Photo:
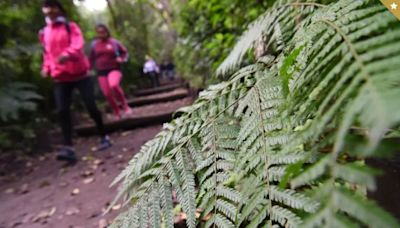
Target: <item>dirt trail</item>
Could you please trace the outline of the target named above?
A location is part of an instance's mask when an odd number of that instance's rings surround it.
[[[59,228],[98,227],[104,220],[111,221],[120,211],[118,204],[110,214],[102,216],[103,210],[116,194],[117,188],[108,188],[113,179],[127,164],[130,159],[146,141],[152,138],[162,127],[158,125],[110,135],[114,142],[114,146],[105,152],[92,152],[91,148],[96,145],[98,139],[95,137],[80,139],[76,148],[81,160],[74,166],[66,167],[54,160],[53,153],[27,160],[19,172],[20,179],[8,181],[3,179],[0,183],[0,227],[27,227],[31,228],[40,227]]]
[[[154,137],[161,130],[161,125],[156,122],[153,125],[122,132],[116,132],[110,135],[114,143],[113,147],[103,152],[96,152],[92,150],[98,143],[98,137],[76,138],[76,151],[80,159],[78,163],[73,166],[66,166],[54,160],[54,153],[25,158],[12,164],[0,166],[0,228],[79,228],[106,227],[109,222],[124,209],[118,203],[110,213],[103,216],[103,212],[116,195],[117,187],[109,188],[110,183],[126,166],[128,162],[144,143]],[[190,104],[190,97],[174,101],[166,101],[150,103],[145,106],[134,108],[134,115],[142,115],[148,113],[156,113],[166,109],[171,112],[185,105]],[[162,93],[168,95],[169,91],[163,91],[152,96],[163,97]]]

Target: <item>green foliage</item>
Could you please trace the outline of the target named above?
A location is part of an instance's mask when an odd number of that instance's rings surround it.
[[[33,111],[36,109],[36,105],[35,100],[42,99],[42,97],[32,90],[36,88],[30,84],[24,83],[20,83],[14,82],[16,83],[11,83],[1,88],[0,89],[0,120],[4,122],[8,121],[10,119],[18,119],[19,115],[19,111]]]
[[[396,67],[400,62],[400,27],[396,18],[376,0],[341,0],[335,3],[327,5],[295,1],[279,1],[273,6],[250,27],[249,32],[265,28],[268,32],[259,31],[256,35],[246,32],[220,68],[220,73],[229,72],[239,65],[244,53],[254,46],[256,40],[263,36],[268,48],[266,54],[255,63],[239,70],[231,76],[229,80],[209,87],[192,106],[181,109],[182,116],[163,126],[163,131],[145,145],[116,180],[123,183],[117,200],[124,196],[124,202],[130,206],[129,211],[118,218],[111,227],[151,227],[172,226],[171,211],[173,207],[171,200],[172,192],[176,192],[178,201],[187,216],[187,226],[246,227],[400,227],[400,223],[365,196],[365,190],[375,190],[375,171],[363,163],[364,159],[380,153],[382,137],[392,128],[398,128],[400,121],[400,81]],[[202,210],[200,217],[196,218],[196,207]]]
[[[27,135],[31,135],[32,129],[36,123],[37,117],[46,118],[50,117],[53,101],[51,82],[42,78],[40,74],[41,57],[42,49],[38,39],[38,30],[45,25],[45,21],[41,11],[41,1],[3,0],[0,3],[0,29],[2,32],[0,39],[0,122],[1,126],[0,145],[1,148],[5,147],[9,149],[12,145],[24,147],[21,143],[15,143],[16,139],[20,140],[21,137],[27,139],[32,137],[24,137]],[[79,17],[74,10],[74,4],[68,0],[62,0],[70,18],[79,22]]]
[[[176,48],[174,52],[174,58],[178,68],[182,75],[194,85],[198,87],[203,87],[211,83],[220,81],[213,76],[214,71],[226,57],[236,42],[236,38],[246,29],[246,26],[264,12],[271,0],[252,1],[232,0],[207,1],[195,0],[190,0],[183,4],[182,1],[174,1],[178,17],[174,21],[179,37]]]

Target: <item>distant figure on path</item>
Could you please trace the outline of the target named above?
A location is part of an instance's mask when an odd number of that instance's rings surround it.
[[[90,60],[97,73],[99,83],[101,90],[112,108],[114,113],[113,118],[115,120],[121,119],[121,116],[127,116],[132,114],[132,110],[129,106],[123,90],[120,86],[121,78],[122,80],[121,64],[127,61],[128,57],[127,49],[117,40],[111,37],[108,27],[103,24],[96,25],[97,38],[91,43]]]
[[[170,81],[173,81],[175,77],[175,66],[170,60],[166,62],[165,69],[166,77],[169,78]]]
[[[149,77],[151,81],[152,87],[156,87],[160,85],[159,79],[158,75],[160,72],[159,68],[157,64],[150,56],[146,55],[146,61],[143,68],[143,72]]]
[[[57,110],[64,140],[64,145],[57,153],[57,159],[72,162],[77,160],[73,146],[72,135],[72,126],[70,114],[70,109],[72,94],[75,87],[79,91],[82,99],[91,117],[96,124],[100,137],[101,135],[100,144],[97,150],[102,150],[111,146],[111,142],[105,131],[101,114],[98,109],[95,102],[93,82],[91,77],[88,77],[89,64],[88,60],[83,51],[84,41],[80,28],[76,23],[67,20],[65,10],[59,1],[55,0],[44,0],[42,7],[42,11],[45,16],[47,25],[40,31],[39,37],[44,49],[43,54],[43,62],[41,74],[45,77],[51,76],[54,82],[54,93]]]

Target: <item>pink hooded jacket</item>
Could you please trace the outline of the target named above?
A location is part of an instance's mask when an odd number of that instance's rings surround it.
[[[55,21],[46,20],[47,26],[42,29],[39,34],[40,41],[44,46],[42,71],[51,76],[56,81],[61,82],[76,81],[86,77],[89,69],[89,62],[83,51],[84,43],[84,38],[78,25],[73,22],[69,22],[70,33],[68,33],[65,17],[60,17]],[[64,55],[68,57],[66,61],[62,64],[57,62],[60,55]]]

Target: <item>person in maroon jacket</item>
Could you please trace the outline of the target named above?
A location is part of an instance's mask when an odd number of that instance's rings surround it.
[[[126,62],[128,58],[128,53],[126,48],[117,40],[111,37],[109,30],[103,23],[96,26],[97,38],[92,42],[90,54],[90,60],[94,68],[97,72],[100,88],[114,112],[114,119],[120,119],[122,115],[130,115],[132,112],[128,104],[120,84],[122,77],[122,73],[120,68],[122,63]]]

